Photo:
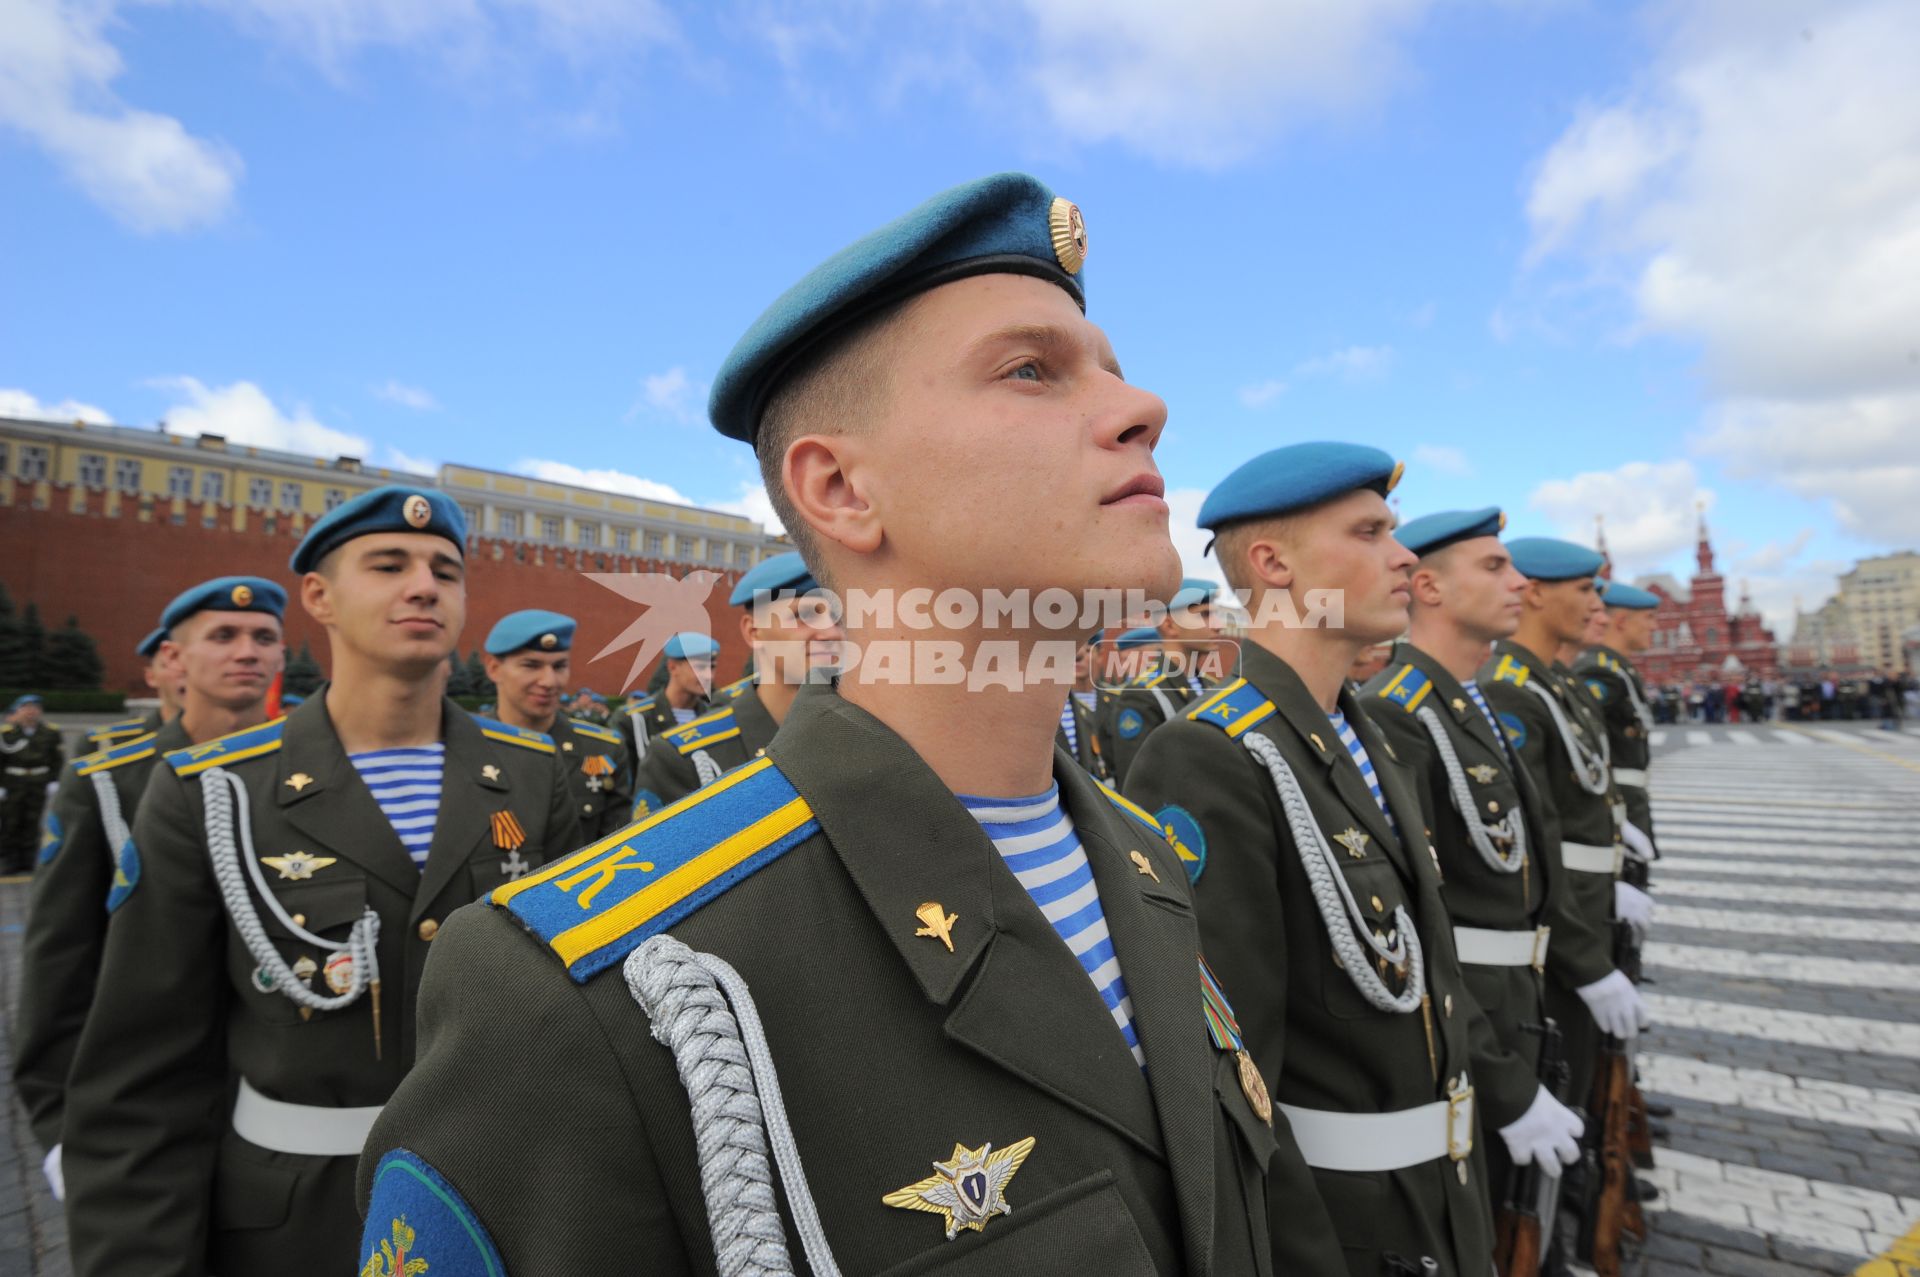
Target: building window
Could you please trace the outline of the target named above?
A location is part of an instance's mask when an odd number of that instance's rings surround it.
[[[599,525],[589,522],[583,522],[578,525],[578,541],[581,546],[590,548],[597,547],[599,543]]]
[[[696,550],[695,538],[688,536],[681,536],[677,538],[676,554],[678,558],[687,559],[694,557]]]
[[[169,496],[183,500],[191,499],[193,491],[193,470],[188,466],[174,466],[169,469]]]
[[[9,448],[6,441],[0,439],[0,476],[4,476],[8,472],[9,464]]]
[[[518,511],[503,511],[498,514],[498,530],[501,537],[516,538],[521,535],[521,517]]]
[[[647,555],[658,558],[664,554],[664,535],[657,532],[648,532],[645,537],[645,551]]]
[[[728,558],[728,549],[723,543],[709,543],[709,550],[708,554],[709,562],[717,564],[725,564]]]
[[[139,492],[141,485],[142,464],[138,459],[122,458],[115,461],[115,487],[122,493],[134,494]]]
[[[337,488],[327,488],[323,495],[324,510],[330,512],[345,502],[346,498],[344,491]]]
[[[460,507],[469,532],[478,534],[482,529],[482,513],[481,508],[463,503]]]
[[[615,529],[614,538],[616,552],[624,553],[630,552],[632,548],[632,530],[625,528]]]
[[[751,546],[741,545],[736,548],[736,564],[743,567],[751,565],[753,559],[753,550]]]
[[[44,445],[22,445],[19,465],[19,478],[28,481],[39,481],[47,478],[49,467],[49,451]]]
[[[558,517],[546,516],[541,518],[541,533],[542,539],[548,542],[558,542],[561,538],[561,521]]]
[[[289,511],[296,511],[300,509],[302,501],[302,484],[289,481],[281,483],[280,494],[280,505],[282,509]]]
[[[249,480],[249,507],[265,509],[271,505],[272,493],[272,484],[270,479],[256,477]]]
[[[85,453],[80,456],[78,474],[80,485],[90,489],[101,489],[105,487],[106,479],[106,459],[103,454]]]

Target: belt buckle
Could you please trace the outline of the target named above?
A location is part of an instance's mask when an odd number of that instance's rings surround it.
[[[1456,1163],[1465,1161],[1473,1150],[1474,1088],[1466,1082],[1466,1075],[1462,1074],[1450,1087],[1447,1099],[1447,1149],[1449,1158]]]
[[[1530,966],[1538,974],[1544,974],[1544,964],[1549,945],[1551,927],[1547,925],[1540,925],[1535,930]]]

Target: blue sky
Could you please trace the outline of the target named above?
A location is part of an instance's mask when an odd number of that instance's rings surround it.
[[[1706,501],[1722,563],[1773,617],[1820,601],[1855,557],[1920,541],[1920,96],[1912,77],[1920,10],[1895,2],[1628,4],[1501,0],[1002,0],[909,6],[858,0],[670,6],[619,0],[213,0],[173,4],[0,0],[0,294],[0,411],[95,415],[419,466],[449,460],[603,481],[765,515],[750,455],[703,424],[705,386],[735,338],[768,300],[824,254],[948,184],[1002,168],[1030,169],[1081,204],[1088,220],[1090,314],[1110,332],[1130,376],[1172,405],[1160,461],[1188,522],[1204,490],[1256,451],[1309,437],[1370,441],[1409,460],[1402,512],[1498,502],[1516,529],[1590,536],[1596,511],[1626,572],[1690,568],[1695,500]],[[1179,531],[1196,570],[1200,537]]]

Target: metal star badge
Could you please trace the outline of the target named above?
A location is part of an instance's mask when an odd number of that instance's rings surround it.
[[[1369,835],[1355,828],[1350,828],[1334,836],[1334,841],[1345,847],[1351,857],[1356,859],[1365,858]]]
[[[314,873],[336,863],[336,857],[317,857],[301,849],[284,856],[273,856],[261,857],[261,862],[277,870],[281,879],[298,881],[311,878]]]
[[[1004,1149],[995,1152],[990,1142],[971,1150],[956,1142],[950,1160],[932,1164],[937,1174],[883,1196],[886,1206],[944,1215],[947,1240],[954,1240],[961,1229],[981,1231],[992,1216],[1012,1213],[1003,1191],[1034,1148],[1035,1137],[1027,1137]]]
[[[1497,769],[1491,765],[1481,764],[1466,769],[1468,774],[1479,783],[1487,784],[1497,779],[1499,773]]]

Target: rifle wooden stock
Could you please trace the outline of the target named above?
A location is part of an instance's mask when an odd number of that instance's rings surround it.
[[[1554,1212],[1558,1204],[1557,1175],[1549,1187],[1545,1170],[1537,1164],[1515,1165],[1510,1175],[1505,1204],[1496,1212],[1495,1263],[1499,1277],[1539,1277],[1544,1260],[1542,1211]],[[1561,1054],[1561,1034],[1555,1021],[1548,1017],[1541,1026],[1525,1025],[1525,1031],[1538,1033],[1543,1037],[1537,1072],[1540,1083],[1557,1099],[1561,1097],[1569,1070]],[[1543,1189],[1551,1187],[1551,1199],[1546,1201]]]
[[[1503,1208],[1496,1222],[1495,1264],[1500,1277],[1538,1277],[1543,1262],[1541,1220],[1520,1211]]]

